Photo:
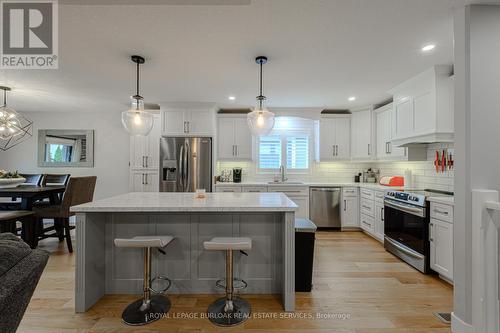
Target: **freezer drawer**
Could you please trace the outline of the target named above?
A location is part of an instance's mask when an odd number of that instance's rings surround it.
[[[310,218],[317,227],[340,228],[341,226],[340,211],[340,204],[341,188],[322,188],[312,187],[310,190]]]

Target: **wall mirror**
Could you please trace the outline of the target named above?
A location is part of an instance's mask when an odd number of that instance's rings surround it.
[[[38,167],[93,167],[94,161],[94,130],[54,130],[47,129],[38,131]]]

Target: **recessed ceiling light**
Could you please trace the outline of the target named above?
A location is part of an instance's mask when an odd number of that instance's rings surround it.
[[[425,52],[426,52],[430,51],[434,49],[436,45],[434,44],[427,44],[429,45],[424,45],[426,46],[422,47],[422,51]]]
[[[237,98],[234,96],[228,96],[228,99],[232,101],[233,101]]]
[[[352,96],[347,99],[350,101],[355,101],[356,99],[356,97],[354,96]]]

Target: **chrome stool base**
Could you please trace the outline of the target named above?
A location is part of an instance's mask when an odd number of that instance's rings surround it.
[[[125,324],[136,326],[143,325],[150,323],[163,318],[168,311],[169,311],[171,307],[171,303],[169,299],[165,296],[161,295],[155,295],[151,297],[149,304],[145,303],[143,299],[139,299],[132,303],[128,305],[126,309],[122,312],[122,319]]]
[[[232,301],[232,310],[226,310],[226,305],[228,301],[226,297],[217,300],[210,304],[207,311],[208,319],[214,324],[218,326],[225,326],[223,327],[234,326],[240,324],[250,317],[251,311],[251,307],[249,303],[245,300],[237,297],[234,297]]]

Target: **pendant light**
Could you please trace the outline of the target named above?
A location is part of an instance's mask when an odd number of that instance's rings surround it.
[[[5,151],[11,148],[32,136],[32,132],[33,122],[13,109],[7,106],[7,101],[6,97],[7,91],[11,91],[11,87],[0,86],[0,90],[3,90],[3,104],[0,108],[0,149]]]
[[[272,130],[274,126],[275,120],[275,115],[264,107],[263,108],[263,103],[267,98],[262,94],[263,70],[263,65],[267,63],[267,57],[263,56],[258,56],[255,60],[258,65],[260,65],[260,93],[257,97],[258,105],[253,111],[247,114],[247,122],[251,132],[253,135],[260,136],[268,135]]]
[[[122,112],[122,123],[125,128],[131,135],[138,136],[147,136],[153,128],[154,118],[152,114],[144,110],[144,104],[143,97],[139,93],[139,65],[145,63],[145,60],[142,56],[134,55],[130,58],[136,65],[136,94],[132,98],[131,108],[129,110]]]

